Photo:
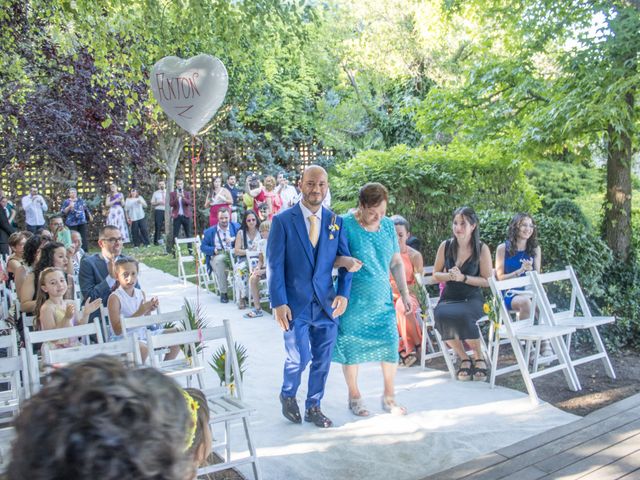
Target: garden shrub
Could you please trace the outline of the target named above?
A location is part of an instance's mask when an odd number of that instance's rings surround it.
[[[591,226],[589,221],[579,206],[574,201],[564,198],[555,201],[549,210],[547,215],[574,221],[587,227]]]
[[[535,211],[540,206],[536,196],[524,175],[524,166],[506,155],[502,155],[495,149],[472,148],[452,144],[447,147],[432,147],[427,150],[400,145],[385,151],[364,151],[336,167],[336,171],[331,178],[331,187],[333,206],[339,213],[357,205],[358,189],[367,182],[380,182],[388,188],[390,195],[388,213],[404,215],[412,223],[412,233],[422,240],[426,265],[432,263],[439,243],[451,235],[451,216],[455,208],[465,205],[471,206],[476,210],[501,208],[508,204],[512,209]]]
[[[557,199],[566,198],[570,199],[603,191],[606,184],[605,175],[605,169],[548,160],[538,160],[527,170],[527,176],[539,195],[544,207],[550,208]]]

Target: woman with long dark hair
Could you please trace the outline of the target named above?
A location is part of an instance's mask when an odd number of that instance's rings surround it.
[[[525,275],[529,271],[534,270],[540,273],[541,259],[541,249],[537,241],[536,226],[531,216],[525,213],[518,213],[511,220],[508,230],[507,240],[497,247],[495,263],[496,276],[498,280],[504,280]],[[504,301],[508,309],[513,310],[518,313],[520,319],[526,319],[530,317],[531,307],[531,301],[529,296],[518,294],[521,289],[512,289],[505,293]]]
[[[483,381],[487,378],[487,368],[481,349],[480,332],[475,322],[483,316],[483,297],[481,289],[488,287],[488,279],[492,272],[491,255],[489,247],[481,242],[477,215],[471,207],[461,207],[454,211],[452,227],[453,237],[441,243],[436,254],[433,277],[438,282],[444,282],[445,286],[434,312],[436,329],[461,360],[457,375],[458,380],[465,381],[473,379]],[[473,350],[473,359],[469,358],[462,342],[469,344]]]
[[[249,294],[248,280],[251,272],[255,266],[248,263],[246,257],[246,251],[258,251],[258,245],[261,238],[258,228],[260,223],[258,216],[253,210],[246,210],[242,218],[241,228],[236,235],[234,253],[238,266],[238,271],[242,272],[240,281],[243,283],[243,295],[239,302],[239,308],[242,309],[246,308],[246,300]]]

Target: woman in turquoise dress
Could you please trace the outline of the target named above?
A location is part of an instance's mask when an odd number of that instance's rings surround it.
[[[395,402],[394,382],[398,361],[398,335],[395,310],[389,277],[392,273],[400,292],[407,312],[412,309],[401,256],[393,222],[385,216],[388,197],[387,189],[379,183],[368,183],[360,189],[358,211],[344,217],[343,228],[347,236],[352,256],[362,262],[362,267],[353,276],[350,299],[347,309],[340,319],[337,342],[334,350],[333,361],[343,364],[343,371],[349,392],[349,409],[357,416],[368,416],[369,412],[364,405],[357,383],[358,364],[368,362],[381,362],[384,384],[382,407],[385,411],[395,414],[406,414],[406,409]]]

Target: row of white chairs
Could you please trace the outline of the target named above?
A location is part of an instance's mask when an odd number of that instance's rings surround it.
[[[253,439],[249,417],[252,411],[242,400],[243,390],[241,375],[229,321],[224,319],[222,326],[172,332],[154,336],[149,331],[146,340],[151,365],[188,386],[195,382],[206,396],[211,413],[210,423],[216,439],[212,447],[221,453],[224,462],[200,468],[198,474],[203,475],[248,463],[252,465],[255,479],[261,478],[257,455]],[[101,321],[97,319],[84,325],[35,332],[25,329],[25,348],[18,350],[15,329],[0,339],[0,348],[7,348],[7,358],[0,358],[0,382],[8,386],[0,393],[0,414],[7,411],[9,421],[17,414],[23,402],[38,391],[46,381],[46,374],[56,368],[102,354],[117,356],[134,368],[142,366],[139,342],[134,335],[128,334],[133,329],[176,320],[186,312],[182,310],[157,315],[122,319],[124,339],[105,343]],[[205,371],[204,352],[199,352],[198,346],[210,341],[223,341],[226,351],[225,375],[226,385],[233,377],[234,389],[224,387],[206,389],[204,377]],[[232,459],[231,425],[238,422],[242,424],[248,455]],[[164,353],[172,346],[181,347],[185,357],[177,360],[164,360]],[[53,348],[51,342],[64,342],[70,339],[80,339],[82,344],[63,348]],[[8,459],[0,441],[0,462]],[[4,431],[0,428],[0,438],[4,438]],[[39,346],[41,351],[40,357],[36,352]],[[218,426],[222,432],[215,431]],[[184,322],[187,328],[190,323]]]
[[[570,390],[577,391],[582,388],[574,366],[597,360],[601,361],[607,375],[615,379],[615,373],[597,327],[616,321],[614,317],[593,315],[572,266],[567,266],[564,270],[539,274],[534,271],[522,277],[500,281],[492,276],[489,280],[492,295],[499,300],[498,325],[489,324],[487,340],[483,349],[490,369],[489,383],[493,389],[497,376],[517,371],[521,374],[532,402],[536,405],[540,401],[532,380],[561,370]],[[424,369],[426,361],[436,357],[443,356],[451,377],[455,380],[454,356],[435,328],[434,309],[438,301],[438,297],[430,297],[425,287],[428,309],[423,321],[422,359],[421,364]],[[521,320],[513,318],[513,313],[508,310],[503,299],[504,293],[515,288],[523,289],[522,294],[530,296],[532,305],[531,318]],[[577,330],[588,330],[596,350],[594,354],[578,357],[572,351],[572,338]],[[549,298],[548,286],[565,287],[567,282],[570,289],[569,297],[565,307],[561,309]],[[504,366],[499,365],[499,346],[505,343],[511,344],[516,363]],[[543,341],[550,342],[554,354],[549,357],[541,357],[540,348]],[[423,281],[424,286],[433,283],[428,276]],[[479,323],[486,321],[487,317],[483,317]],[[530,357],[533,361],[530,367]],[[438,350],[433,347],[434,342]]]

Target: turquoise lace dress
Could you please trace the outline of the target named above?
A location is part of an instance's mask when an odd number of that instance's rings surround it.
[[[390,272],[389,267],[393,254],[400,251],[393,222],[388,218],[383,218],[378,232],[368,232],[360,226],[352,213],[344,216],[343,229],[347,236],[351,255],[363,261],[363,267],[353,275],[350,298],[346,311],[340,318],[337,342],[334,350],[333,361],[343,364],[355,364],[380,361],[398,363],[398,335],[395,312],[390,281]]]

